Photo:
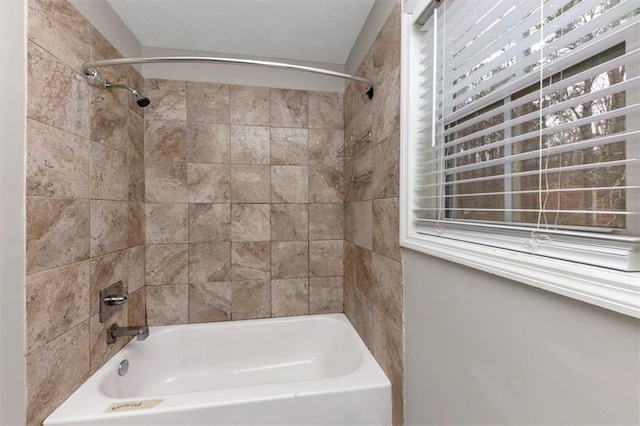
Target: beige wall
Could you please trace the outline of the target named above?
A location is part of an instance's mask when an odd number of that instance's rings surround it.
[[[344,212],[345,234],[345,312],[393,384],[394,424],[402,424],[403,377],[402,346],[402,259],[398,241],[399,154],[400,140],[399,128],[400,64],[400,8],[397,4],[359,67],[357,74],[372,78],[376,91],[372,100],[367,99],[362,84],[352,84],[345,90],[345,208]],[[352,137],[362,143],[348,142]],[[370,138],[366,138],[367,132],[371,132]]]

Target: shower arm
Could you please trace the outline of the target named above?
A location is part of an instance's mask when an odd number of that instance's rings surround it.
[[[139,64],[172,63],[188,62],[197,63],[214,63],[244,65],[294,70],[330,76],[364,83],[368,84],[366,94],[371,100],[374,93],[374,87],[373,83],[370,79],[353,75],[319,68],[276,62],[234,58],[212,57],[184,56],[165,56],[163,57],[137,57],[106,60],[92,61],[83,63],[82,68],[88,78],[95,78],[104,80],[97,70],[100,67]]]

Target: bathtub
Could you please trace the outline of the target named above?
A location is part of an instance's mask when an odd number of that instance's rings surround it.
[[[248,424],[297,425],[308,424],[391,425],[391,384],[343,313],[296,317],[157,327],[151,327],[149,337],[144,341],[133,340],[102,367],[45,420],[44,425],[135,425]],[[126,359],[129,363],[128,372],[121,377],[118,373],[119,364]]]

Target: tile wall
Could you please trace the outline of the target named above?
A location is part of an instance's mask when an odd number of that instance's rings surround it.
[[[27,334],[26,360],[27,366],[28,424],[38,424],[96,370],[126,343],[125,338],[108,347],[104,338],[106,329],[113,323],[137,325],[145,323],[145,284],[144,147],[144,123],[142,113],[127,92],[109,93],[88,85],[81,73],[81,64],[88,60],[119,56],[110,44],[65,0],[28,0],[28,94],[26,206],[27,213],[26,292]],[[98,293],[100,289],[119,280],[126,282],[130,295],[130,303],[109,322],[101,325],[98,318]],[[139,87],[143,85],[141,76],[129,67],[104,72],[110,77]]]

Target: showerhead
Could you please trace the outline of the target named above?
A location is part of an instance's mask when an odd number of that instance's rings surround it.
[[[141,107],[145,107],[149,105],[150,104],[150,100],[146,97],[138,94],[139,95],[135,95],[136,97],[136,101],[137,105]]]
[[[107,89],[114,89],[112,88],[121,89],[126,89],[136,98],[136,102],[138,106],[142,107],[146,107],[151,103],[149,99],[141,94],[136,90],[126,85],[117,84],[113,84],[105,80],[103,87]]]

